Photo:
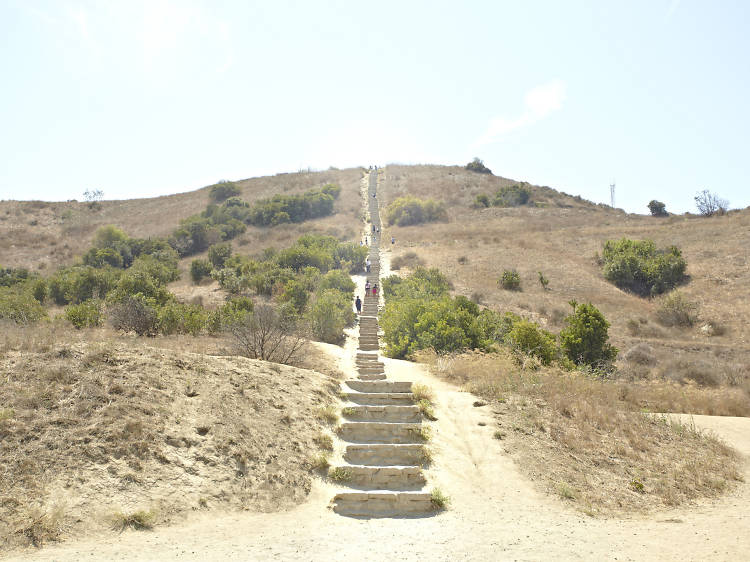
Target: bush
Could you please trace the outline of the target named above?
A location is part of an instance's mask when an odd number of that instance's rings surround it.
[[[558,355],[556,343],[554,335],[544,330],[534,323],[525,319],[520,319],[513,323],[512,328],[504,335],[504,343],[516,350],[539,358],[543,364],[547,365],[551,363]]]
[[[666,211],[665,204],[661,202],[655,200],[651,200],[648,204],[649,210],[652,216],[659,217],[663,217],[668,216],[669,213]]]
[[[388,223],[392,225],[403,226],[415,225],[428,222],[443,221],[447,220],[447,213],[443,203],[432,200],[421,200],[411,196],[404,196],[396,199],[387,207],[386,216]]]
[[[311,333],[317,340],[329,343],[339,343],[343,338],[343,329],[354,323],[355,316],[352,307],[350,296],[333,289],[329,289],[320,292],[313,301],[307,315]]]
[[[127,332],[134,332],[138,335],[153,335],[157,333],[158,320],[157,305],[156,301],[141,294],[127,296],[121,301],[110,307],[110,321],[115,329]]]
[[[326,216],[333,213],[334,203],[340,192],[340,187],[332,184],[328,184],[322,188],[311,190],[299,195],[276,195],[270,198],[257,201],[250,210],[247,222],[259,226],[274,226],[290,222],[296,223],[315,218]]]
[[[707,190],[703,190],[694,197],[696,205],[701,215],[706,216],[711,216],[715,214],[725,214],[728,209],[729,202],[715,194],[712,193]]]
[[[531,194],[530,190],[526,187],[517,183],[516,185],[506,186],[499,189],[496,193],[492,202],[493,206],[504,207],[512,207],[524,205],[529,202]]]
[[[40,304],[29,292],[21,290],[17,288],[0,287],[0,320],[5,320],[13,322],[17,324],[31,324],[36,322],[46,316],[46,312]]]
[[[48,294],[47,282],[43,279],[37,279],[32,283],[31,288],[32,295],[40,304],[44,304]]]
[[[500,286],[506,290],[521,291],[520,278],[519,273],[515,270],[504,270],[502,275],[499,281]]]
[[[208,248],[208,259],[215,269],[223,267],[226,260],[230,258],[232,251],[230,243],[222,243],[218,244],[215,244]]]
[[[656,318],[659,323],[665,326],[691,327],[698,321],[698,304],[690,301],[679,291],[673,291],[661,299],[660,304],[656,312]]]
[[[466,164],[465,169],[469,171],[472,171],[477,173],[492,174],[491,170],[485,166],[482,160],[476,157],[470,163]]]
[[[27,281],[30,277],[29,271],[25,268],[4,268],[0,267],[0,287],[9,287]]]
[[[451,298],[448,292],[450,285],[446,278],[436,269],[427,270],[419,267],[407,278],[392,276],[383,280],[383,293],[386,298],[386,305],[381,318],[381,325],[385,331],[384,339],[388,346],[387,353],[390,357],[404,358],[421,349],[431,348],[439,353],[471,349],[489,349],[492,342],[484,328],[493,324],[484,318],[490,311],[480,313],[477,305],[464,297]]]
[[[538,279],[544,291],[548,289],[549,282],[548,278],[545,277],[541,271],[539,271],[538,274]]]
[[[165,335],[178,334],[189,334],[196,336],[200,334],[207,325],[208,321],[208,314],[201,306],[180,303],[176,301],[172,300],[157,309],[157,328],[158,332]]]
[[[608,343],[608,332],[609,324],[599,310],[590,303],[584,304],[579,304],[575,301],[570,302],[574,312],[565,319],[566,326],[560,333],[560,343],[562,350],[568,358],[578,365],[603,366],[612,362],[616,357],[618,350]]]
[[[209,198],[214,202],[218,203],[230,198],[231,197],[239,196],[241,192],[234,182],[225,181],[221,181],[211,187],[209,193]]]
[[[196,284],[200,283],[206,277],[210,276],[212,269],[211,263],[206,259],[195,259],[191,261],[190,270],[191,280]]]
[[[104,298],[117,284],[122,272],[108,267],[99,269],[89,266],[75,266],[73,267],[59,269],[48,281],[49,295],[57,305],[77,304],[93,298]]]
[[[80,329],[92,327],[98,327],[102,325],[103,318],[101,301],[97,300],[89,300],[76,305],[70,305],[65,308],[65,316],[67,320],[71,322],[76,329]]]
[[[659,294],[672,289],[685,279],[686,262],[678,248],[674,246],[664,249],[657,249],[653,241],[649,240],[636,241],[623,238],[618,241],[610,240],[605,243],[603,254],[604,266],[603,270],[605,278],[620,288],[631,291],[642,296]]]
[[[490,206],[490,200],[487,194],[480,194],[476,196],[473,206],[476,208],[486,208]]]

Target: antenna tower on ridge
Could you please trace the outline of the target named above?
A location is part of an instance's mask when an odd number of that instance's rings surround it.
[[[615,208],[615,188],[616,186],[614,180],[613,182],[610,186],[611,206],[613,208]]]

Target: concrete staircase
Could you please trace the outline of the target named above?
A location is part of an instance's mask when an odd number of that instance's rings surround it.
[[[344,420],[338,429],[338,436],[345,444],[343,455],[344,464],[331,467],[329,475],[345,489],[335,494],[332,504],[336,513],[349,516],[373,517],[422,516],[436,512],[431,501],[431,494],[424,489],[426,482],[422,467],[429,458],[424,443],[426,434],[420,410],[414,403],[410,382],[386,381],[384,365],[379,356],[379,330],[378,319],[380,292],[380,263],[379,246],[381,233],[369,231],[371,266],[367,278],[371,286],[378,283],[378,295],[365,295],[359,322],[359,338],[355,364],[358,377],[342,382],[342,397],[345,402],[342,412]],[[371,225],[381,229],[377,197],[377,171],[369,173],[368,202]]]

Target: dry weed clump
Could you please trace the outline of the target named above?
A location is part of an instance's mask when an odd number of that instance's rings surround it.
[[[737,454],[719,440],[690,427],[675,423],[664,417],[649,415],[642,412],[644,397],[654,385],[639,386],[604,380],[551,368],[523,369],[509,353],[488,354],[466,353],[438,363],[437,358],[423,352],[419,359],[430,363],[437,374],[463,385],[471,392],[496,402],[499,429],[512,448],[523,469],[538,478],[546,488],[594,513],[614,513],[622,511],[645,511],[663,505],[675,505],[695,498],[716,495],[740,480]],[[704,393],[682,397],[692,404],[709,398]],[[561,482],[570,493],[561,493]],[[633,480],[643,485],[634,489]]]

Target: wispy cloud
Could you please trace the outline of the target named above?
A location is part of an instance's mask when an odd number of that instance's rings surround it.
[[[566,86],[563,81],[557,80],[536,87],[528,91],[524,97],[524,109],[521,114],[514,117],[499,116],[491,120],[487,129],[483,135],[473,143],[472,148],[483,146],[497,141],[512,131],[532,125],[561,108],[565,98]]]

